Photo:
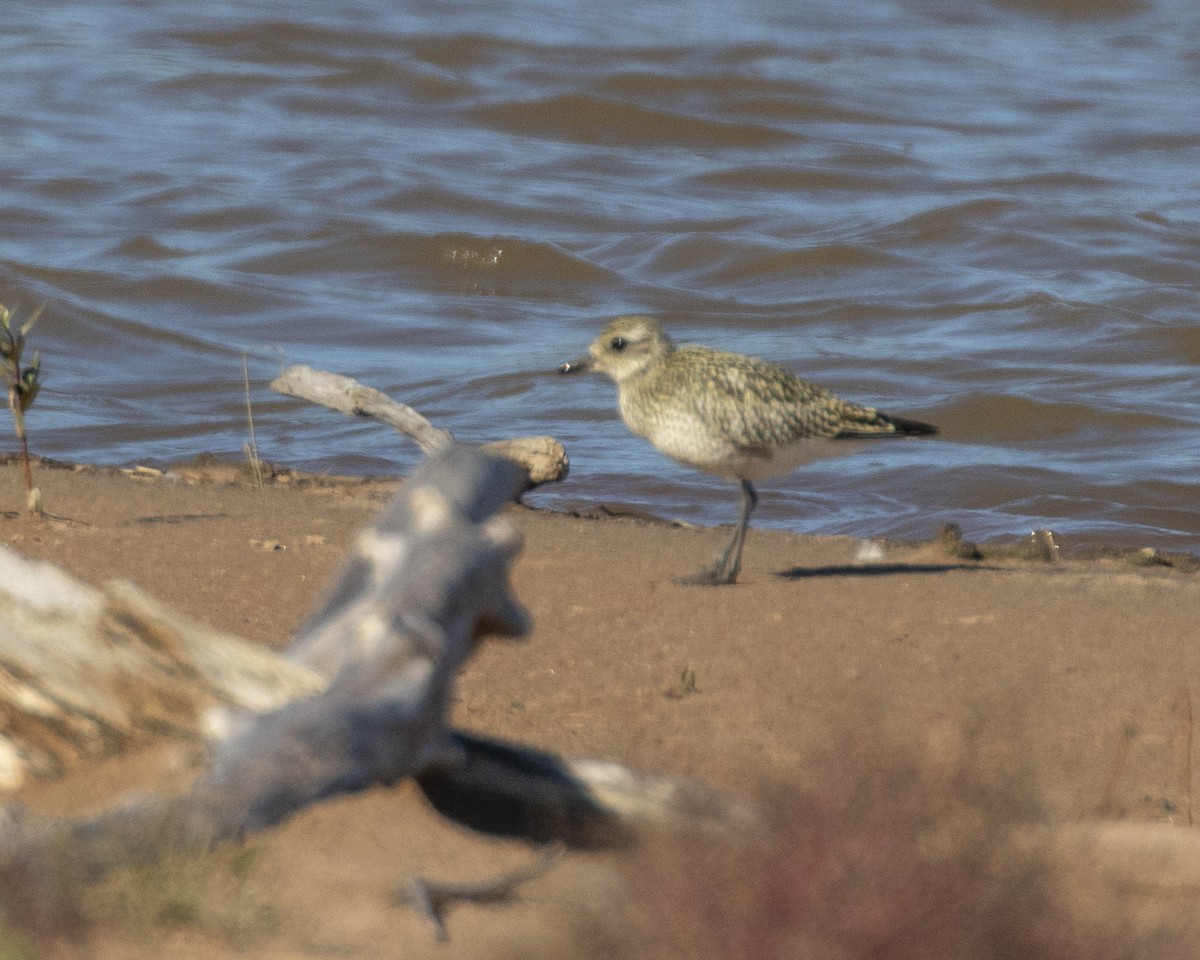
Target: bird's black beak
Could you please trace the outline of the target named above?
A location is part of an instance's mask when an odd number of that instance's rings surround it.
[[[587,372],[592,366],[591,357],[585,356],[574,360],[563,363],[558,368],[559,374],[572,374],[582,372]]]

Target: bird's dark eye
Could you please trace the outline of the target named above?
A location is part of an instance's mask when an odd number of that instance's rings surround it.
[[[610,345],[614,351],[621,351],[627,346],[627,342],[623,337],[617,336],[612,338]]]

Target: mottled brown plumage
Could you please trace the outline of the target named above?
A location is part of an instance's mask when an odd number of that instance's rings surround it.
[[[695,346],[675,347],[656,318],[634,315],[615,318],[591,344],[588,356],[561,366],[562,373],[591,369],[608,375],[617,384],[619,409],[626,425],[674,460],[741,483],[743,510],[733,538],[715,565],[691,580],[695,582],[732,583],[736,579],[746,528],[757,498],[750,480],[786,473],[805,462],[846,449],[845,440],[936,434],[936,427],[921,422],[888,416],[874,409],[846,401],[772,363],[745,355]]]

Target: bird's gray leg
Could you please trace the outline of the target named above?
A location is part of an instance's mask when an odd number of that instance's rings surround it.
[[[719,566],[725,573],[726,578],[723,582],[734,583],[739,572],[741,557],[751,515],[757,504],[757,494],[749,480],[742,479],[740,483],[742,496],[742,508],[737,527],[729,544],[719,561]]]
[[[679,583],[705,585],[721,585],[734,583],[739,572],[742,551],[751,515],[757,504],[757,494],[749,480],[741,479],[742,506],[738,523],[730,540],[722,553],[715,561],[712,566],[703,568],[695,574],[680,579]]]

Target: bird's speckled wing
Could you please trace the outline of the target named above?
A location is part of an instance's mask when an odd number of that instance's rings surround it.
[[[662,370],[667,381],[660,385],[661,391],[687,397],[698,413],[742,449],[775,447],[807,439],[822,439],[889,434],[895,430],[890,420],[873,409],[845,401],[820,386],[804,381],[777,365],[751,357],[700,348],[684,348],[676,352]],[[694,382],[704,381],[707,389],[687,390],[683,381]]]

